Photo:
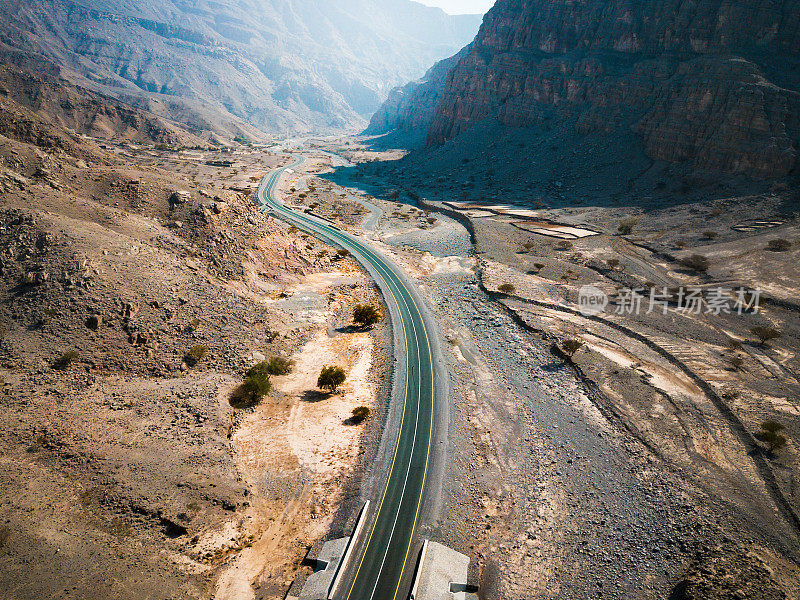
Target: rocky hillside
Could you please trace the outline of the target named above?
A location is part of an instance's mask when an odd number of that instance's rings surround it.
[[[685,164],[698,171],[727,172],[762,178],[782,178],[797,169],[800,131],[800,2],[794,0],[759,2],[743,0],[689,4],[678,0],[650,0],[643,2],[585,0],[580,2],[533,0],[500,0],[488,14],[471,50],[450,71],[428,133],[428,144],[436,148],[478,125],[529,129],[529,138],[549,137],[559,129],[558,139],[546,145],[551,154],[555,145],[566,150],[590,138],[598,142],[592,148],[604,147],[602,140],[617,140],[620,145],[636,145],[648,159]],[[424,101],[416,114],[425,120],[431,111]]]
[[[312,131],[343,129],[363,124],[365,117],[376,109],[392,87],[420,76],[428,65],[457,51],[472,39],[479,26],[479,16],[452,16],[407,0],[351,0],[325,4],[310,0],[257,0],[210,2],[173,2],[166,0],[128,0],[124,2],[51,0],[9,0],[0,9],[0,51],[6,60],[43,54],[57,62],[74,81],[161,115],[189,124],[198,131],[209,128],[232,136],[247,134],[244,122],[263,132]]]
[[[71,85],[58,77],[58,70],[54,65],[43,63],[40,69],[34,72],[12,66],[0,66],[0,134],[26,142],[42,146],[67,148],[71,143],[65,141],[65,129],[74,133],[88,135],[96,138],[121,142],[153,143],[174,146],[198,145],[203,141],[173,123],[108,98]]]

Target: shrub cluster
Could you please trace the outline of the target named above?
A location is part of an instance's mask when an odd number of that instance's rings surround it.
[[[683,266],[698,272],[705,273],[709,267],[709,262],[707,257],[699,254],[694,254],[684,258],[680,261]]]
[[[208,347],[204,345],[195,345],[186,353],[184,360],[189,367],[195,366],[207,356],[209,351]]]
[[[328,390],[331,393],[335,392],[338,388],[346,379],[346,374],[343,368],[338,366],[323,366],[320,374],[318,378],[317,386],[322,389]]]
[[[280,356],[276,356],[269,359],[266,363],[266,370],[269,375],[287,375],[291,372],[294,365],[294,361]]]
[[[271,391],[271,383],[269,377],[270,366],[268,360],[255,365],[247,370],[245,373],[244,381],[232,391],[229,400],[230,404],[235,408],[246,408],[255,405],[265,396]]]
[[[354,408],[352,412],[351,421],[354,424],[359,424],[368,418],[371,412],[369,408],[365,406],[359,406]]]
[[[79,358],[78,352],[74,351],[68,351],[63,353],[61,357],[54,362],[53,368],[60,370],[65,370],[75,361]]]

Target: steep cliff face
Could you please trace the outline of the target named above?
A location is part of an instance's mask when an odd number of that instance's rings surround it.
[[[760,178],[782,177],[797,168],[800,138],[800,0],[717,0],[713,2],[688,2],[684,0],[500,0],[488,14],[470,52],[449,72],[427,139],[435,147],[486,121],[516,128],[572,122],[575,135],[626,135],[633,130],[640,138],[650,159],[689,163],[698,169],[748,174]]]
[[[406,0],[345,0],[321,3],[314,0],[222,0],[218,1],[126,0],[119,2],[107,0],[9,0],[0,6],[0,51],[11,49],[31,55],[44,55],[65,68],[75,82],[202,129],[210,124],[235,131],[237,121],[244,121],[261,130],[274,133],[335,130],[363,126],[365,115],[373,113],[392,87],[420,76],[430,64],[457,51],[474,38],[480,21],[476,15],[456,16]]]
[[[454,56],[440,61],[430,68],[423,78],[392,90],[387,99],[372,117],[364,135],[379,135],[392,132],[396,141],[410,147],[424,146],[428,131],[433,121],[437,107],[443,93],[448,75],[455,65],[471,51],[471,44]]]

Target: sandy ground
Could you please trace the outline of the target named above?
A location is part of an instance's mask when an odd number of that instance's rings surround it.
[[[343,334],[331,339],[323,329],[292,358],[296,363],[292,374],[274,378],[277,399],[263,403],[243,421],[232,438],[239,470],[249,489],[254,490],[252,507],[246,515],[242,534],[252,541],[225,570],[218,581],[215,597],[222,599],[247,600],[256,597],[254,587],[266,581],[292,580],[291,566],[296,569],[304,549],[325,534],[329,527],[338,502],[335,481],[349,474],[352,457],[359,453],[360,428],[344,424],[356,406],[373,407],[375,390],[370,380],[373,340],[367,333]],[[297,497],[276,517],[274,501],[268,496],[270,486],[266,479],[292,478],[298,471],[303,474],[303,484]],[[342,364],[348,372],[348,380],[337,394],[326,396],[316,391],[316,379],[321,364]]]

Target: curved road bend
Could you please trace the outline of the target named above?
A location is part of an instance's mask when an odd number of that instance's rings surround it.
[[[276,170],[262,180],[257,197],[264,208],[280,218],[334,245],[348,250],[374,277],[392,311],[393,325],[400,333],[400,343],[404,342],[406,363],[404,380],[397,381],[401,388],[403,404],[399,435],[395,445],[389,473],[365,547],[353,556],[358,560],[353,579],[347,587],[341,586],[336,596],[344,600],[393,600],[407,597],[408,574],[416,562],[411,549],[431,460],[431,442],[433,430],[434,363],[429,332],[417,301],[398,273],[399,269],[367,244],[327,223],[290,209],[276,199],[274,193],[283,171],[303,163],[302,158],[292,165]]]

